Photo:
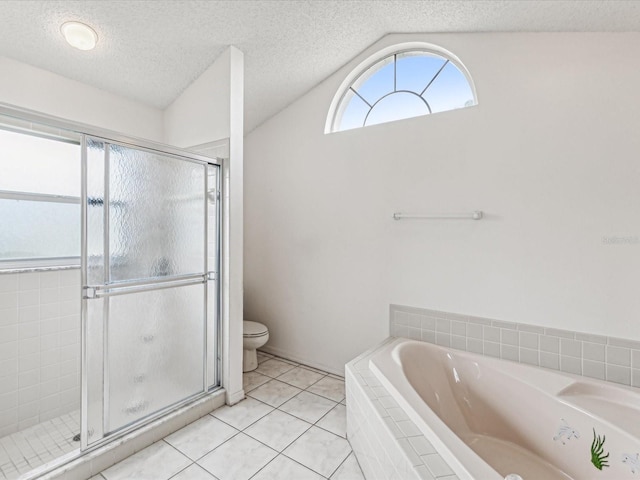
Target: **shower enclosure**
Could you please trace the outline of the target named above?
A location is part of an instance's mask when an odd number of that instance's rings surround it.
[[[76,320],[79,339],[76,358],[79,383],[79,414],[63,412],[78,417],[77,431],[63,433],[77,441],[74,451],[61,450],[55,459],[34,428],[60,419],[35,415],[28,429],[20,429],[20,423],[0,431],[0,479],[38,476],[62,461],[74,458],[219,388],[219,341],[220,173],[220,161],[162,145],[123,137],[117,134],[0,106],[0,130],[8,131],[22,139],[43,138],[52,143],[67,142],[77,146],[66,153],[81,157],[71,161],[79,166],[79,197],[69,196],[68,202],[75,209],[54,208],[43,216],[34,215],[34,226],[42,217],[55,224],[57,212],[70,217],[66,251],[54,257],[22,254],[2,243],[11,243],[12,225],[21,217],[25,222],[25,202],[34,202],[35,210],[51,206],[44,203],[55,199],[8,191],[0,192],[0,201],[17,200],[0,206],[0,221],[6,235],[0,234],[0,280],[16,274],[18,283],[29,276],[70,271],[79,276],[77,284],[65,293],[77,292],[73,301],[82,315],[67,319],[67,323]],[[32,374],[42,378],[48,357],[41,354]],[[20,444],[29,444],[29,453],[43,461],[20,458]],[[55,243],[58,233],[50,235],[33,226],[33,234],[49,236],[43,243]],[[48,309],[40,305],[37,325],[42,334],[42,312]],[[0,326],[8,323],[1,316],[8,313],[0,306]],[[33,392],[44,392],[45,386],[33,384]],[[17,376],[23,375],[20,360],[15,366]],[[15,364],[2,362],[0,367],[11,370]],[[0,135],[0,155],[4,146]],[[0,371],[0,377],[13,373]],[[0,163],[12,159],[0,157]],[[33,341],[43,344],[43,337]]]

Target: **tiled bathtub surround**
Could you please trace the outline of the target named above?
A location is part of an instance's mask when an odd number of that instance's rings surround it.
[[[79,370],[80,348],[80,269],[26,273],[0,273],[0,438],[7,435],[78,409],[80,401],[80,374]]]
[[[585,376],[632,386],[640,387],[640,342],[628,340],[510,322],[405,306],[390,305],[390,332],[393,336],[415,339],[453,348]]]
[[[431,480],[457,480],[458,478],[450,467],[412,421],[407,416],[369,369],[369,358],[385,345],[390,339],[366,352],[347,364],[346,368],[347,410],[347,435],[365,476],[368,480],[410,480],[414,479]]]

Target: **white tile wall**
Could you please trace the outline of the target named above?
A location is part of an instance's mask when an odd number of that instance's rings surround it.
[[[406,337],[457,349],[565,372],[636,387],[640,387],[640,342],[636,341],[517,323],[399,305],[390,305],[390,335],[398,337]]]
[[[41,272],[0,274],[0,437],[78,409],[80,402],[80,269]]]
[[[458,480],[457,476],[433,446],[407,416],[369,369],[369,359],[379,349],[385,346],[390,339],[360,355],[346,365],[347,417],[347,436],[364,474],[367,479],[374,480]]]

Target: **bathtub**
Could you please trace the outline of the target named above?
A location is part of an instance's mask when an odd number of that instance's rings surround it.
[[[460,479],[491,480],[510,479],[539,480],[640,479],[640,395],[638,390],[576,376],[455,350],[417,341],[398,339],[376,353],[370,360],[370,369]]]

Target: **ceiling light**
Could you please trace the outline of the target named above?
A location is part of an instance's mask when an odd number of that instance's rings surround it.
[[[95,48],[98,38],[97,33],[92,28],[85,24],[78,22],[71,21],[64,23],[61,27],[61,33],[69,44],[74,47],[81,50],[90,50]]]

